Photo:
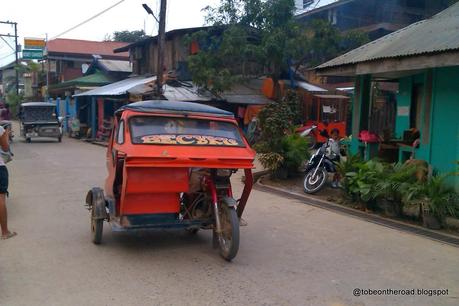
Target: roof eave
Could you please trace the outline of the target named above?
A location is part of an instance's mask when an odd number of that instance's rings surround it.
[[[352,76],[370,74],[378,74],[411,71],[416,71],[422,69],[428,69],[455,66],[459,66],[459,49],[446,52],[440,52],[425,54],[405,56],[403,57],[383,58],[356,63],[352,63],[334,66],[327,66],[325,67],[322,65],[316,68],[317,74],[323,76]]]

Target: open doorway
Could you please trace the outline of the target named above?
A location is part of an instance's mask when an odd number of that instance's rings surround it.
[[[424,85],[422,84],[414,84],[412,88],[411,98],[410,117],[410,128],[414,128],[414,129],[418,130],[420,129],[421,121],[421,116],[422,102],[424,89]]]

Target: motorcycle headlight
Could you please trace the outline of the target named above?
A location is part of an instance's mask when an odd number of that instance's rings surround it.
[[[216,175],[220,177],[227,177],[231,176],[232,172],[233,173],[232,169],[217,169]]]

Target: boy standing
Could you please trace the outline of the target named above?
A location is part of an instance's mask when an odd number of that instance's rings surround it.
[[[340,160],[340,147],[339,134],[339,130],[335,128],[331,130],[331,135],[328,141],[330,152],[329,158],[334,162],[339,162]],[[340,178],[339,173],[335,172],[333,177],[332,188],[338,188],[339,186],[339,182]]]
[[[7,215],[6,200],[6,196],[8,192],[8,172],[4,160],[0,156],[0,219],[1,235],[1,239],[8,239],[15,236],[18,233],[9,231],[7,224]],[[0,145],[1,149],[5,152],[9,152],[9,129],[5,130],[1,125],[0,127]]]

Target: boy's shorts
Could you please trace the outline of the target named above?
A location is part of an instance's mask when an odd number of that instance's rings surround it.
[[[6,166],[0,166],[0,194],[8,194],[8,171]]]

